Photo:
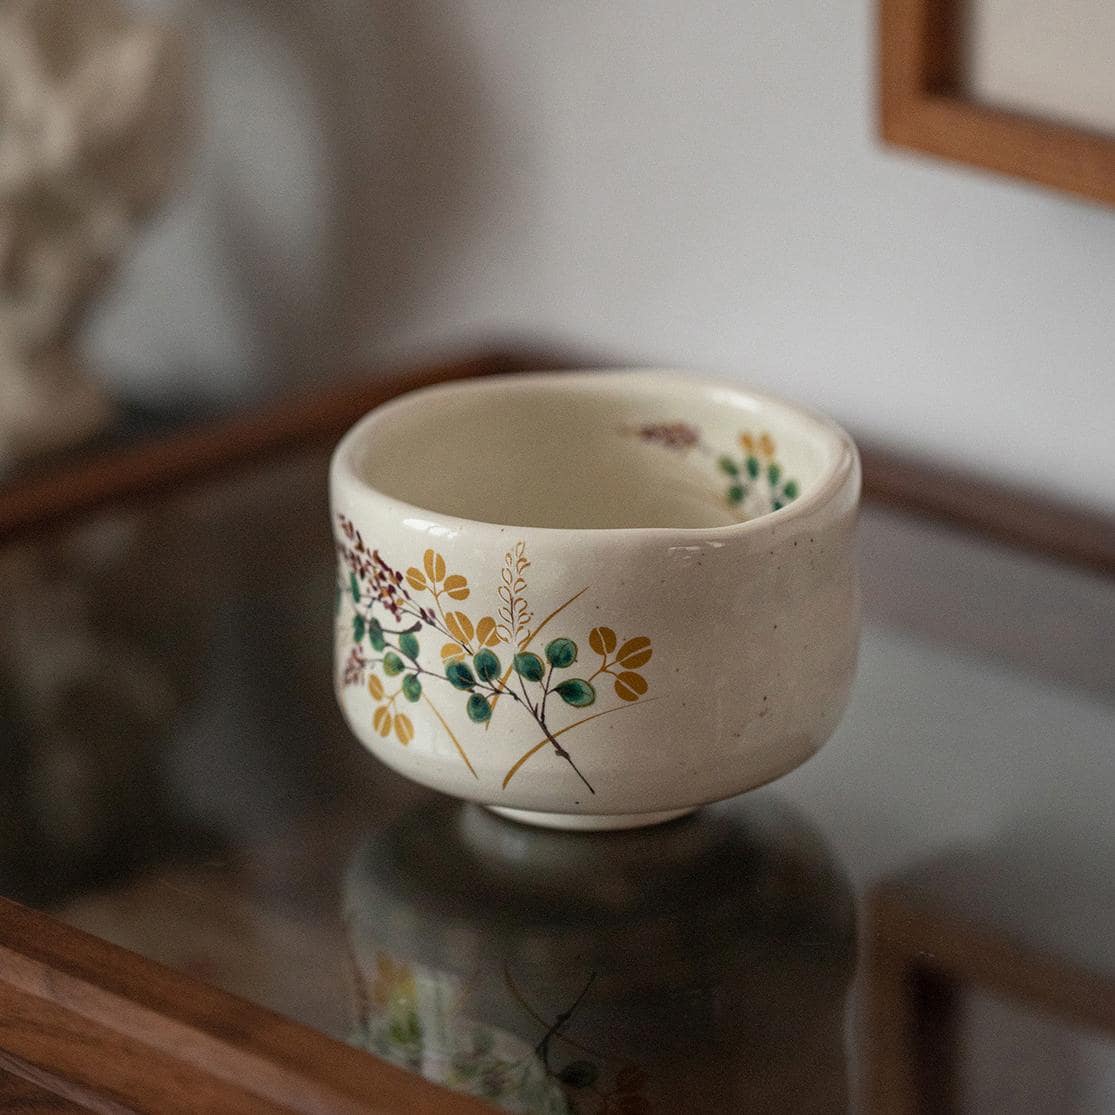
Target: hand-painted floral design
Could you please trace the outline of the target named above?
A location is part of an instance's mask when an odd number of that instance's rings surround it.
[[[383,952],[375,953],[375,973],[369,978],[354,960],[358,1011],[353,1042],[381,1057],[458,1092],[478,1096],[515,1115],[573,1115],[574,1111],[559,1080],[548,1072],[531,1046],[521,1037],[467,1015],[468,991],[459,977],[418,964],[397,960]]]
[[[700,432],[696,427],[684,422],[672,423],[647,423],[638,428],[637,433],[643,440],[660,443],[668,448],[684,451],[699,446],[701,441]]]
[[[407,707],[423,701],[451,740],[470,773],[479,777],[449,718],[432,701],[429,690],[435,686],[459,699],[465,726],[488,727],[502,702],[542,736],[512,763],[501,782],[505,790],[520,769],[538,753],[547,749],[566,763],[591,794],[595,790],[560,738],[591,721],[630,706],[645,696],[650,685],[641,670],[652,660],[651,638],[641,635],[621,639],[613,627],[597,626],[587,632],[587,648],[600,659],[591,673],[582,663],[581,643],[565,635],[542,632],[588,589],[582,589],[537,622],[527,596],[530,561],[522,541],[505,554],[499,576],[495,614],[477,614],[457,606],[471,599],[473,590],[466,577],[449,569],[443,555],[427,548],[420,564],[397,570],[366,542],[354,524],[341,514],[337,546],[339,559],[338,610],[345,595],[351,598],[351,627],[345,630],[349,647],[340,667],[341,686],[366,686],[374,704],[372,727],[383,739],[392,736],[404,747],[414,739],[415,728]],[[569,720],[569,715],[597,705],[600,689],[607,683],[621,703]],[[422,646],[432,634],[440,644],[440,664],[432,665]]]
[[[522,1012],[512,1032],[472,1017],[469,987],[459,976],[376,951],[373,972],[365,971],[353,955],[357,1018],[352,1041],[367,1050],[456,1091],[482,1097],[514,1115],[651,1115],[647,1073],[639,1066],[588,1046],[572,1034],[579,1010],[592,991],[596,977],[591,972],[574,1000],[548,1008],[530,1000],[504,965],[504,982],[507,993]]]
[[[768,433],[743,432],[738,437],[738,450],[731,452],[718,452],[704,443],[698,430],[684,422],[669,423],[648,423],[629,431],[643,440],[682,453],[696,450],[715,460],[719,471],[727,477],[725,493],[726,502],[746,519],[780,509],[798,497],[800,489],[798,482],[785,476],[783,467],[777,458],[775,443]]]
[[[647,1074],[637,1065],[629,1063],[616,1065],[612,1059],[572,1038],[567,1031],[596,981],[596,972],[591,972],[575,999],[550,1018],[528,999],[515,982],[509,968],[504,965],[504,981],[507,991],[524,1012],[544,1031],[534,1047],[534,1052],[547,1076],[559,1082],[565,1090],[569,1115],[651,1115],[651,1106],[644,1094],[647,1084]],[[559,1044],[567,1048],[564,1059],[556,1048]]]
[[[800,489],[796,480],[784,478],[782,465],[776,459],[775,445],[769,434],[763,433],[757,439],[750,433],[745,432],[738,437],[742,455],[722,454],[718,459],[718,467],[730,478],[726,497],[734,506],[743,503],[752,488],[760,487],[765,502],[769,502],[770,510],[777,511],[797,497]]]

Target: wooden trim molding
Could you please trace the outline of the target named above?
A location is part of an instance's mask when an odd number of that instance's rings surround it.
[[[109,1113],[144,1111],[166,1113],[203,1111],[231,1115],[260,1115],[271,1112],[325,1112],[352,1115],[442,1113],[449,1115],[479,1115],[494,1110],[485,1103],[446,1090],[389,1063],[19,905],[0,899],[0,1099],[8,1094],[54,1097],[56,1110],[81,1109]]]
[[[880,0],[878,24],[878,102],[880,135],[888,143],[1013,176],[1115,206],[1115,138],[1073,126],[1047,121],[976,103],[963,94],[959,62],[963,0]]]
[[[953,525],[992,540],[1109,575],[1115,575],[1115,517],[1073,506],[995,481],[986,480],[957,469],[948,469],[861,442],[865,499]]]

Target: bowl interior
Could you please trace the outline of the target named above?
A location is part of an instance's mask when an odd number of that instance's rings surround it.
[[[395,499],[438,513],[505,525],[575,529],[719,527],[746,521],[790,505],[823,481],[843,449],[839,430],[784,403],[719,385],[659,373],[597,373],[515,375],[448,385],[407,395],[373,412],[351,438],[349,465],[358,480]]]

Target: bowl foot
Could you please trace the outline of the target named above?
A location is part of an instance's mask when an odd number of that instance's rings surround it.
[[[675,810],[629,814],[604,814],[600,815],[542,812],[489,805],[488,809],[499,816],[520,823],[533,826],[571,831],[603,831],[628,829],[658,825],[687,815],[695,811],[696,807],[689,807]]]

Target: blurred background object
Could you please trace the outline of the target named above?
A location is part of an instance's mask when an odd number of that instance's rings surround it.
[[[87,369],[80,335],[91,304],[135,239],[143,220],[170,190],[186,136],[188,105],[185,41],[167,25],[137,14],[119,0],[9,0],[0,7],[0,476],[30,458],[83,441],[111,422],[115,409],[109,393]],[[0,872],[10,889],[40,894],[78,876],[101,873],[105,848],[123,841],[138,850],[148,844],[159,795],[150,774],[149,749],[177,705],[176,687],[143,636],[97,608],[105,586],[142,564],[136,553],[152,540],[119,519],[46,544],[42,550],[11,548],[0,551],[0,736],[5,742],[6,807],[20,837],[0,857]]]
[[[90,302],[134,238],[141,219],[167,191],[183,134],[184,78],[182,45],[167,28],[135,15],[119,0],[8,0],[0,9],[0,473],[15,460],[89,436],[110,419],[110,405],[102,390],[86,375],[76,341]]]

